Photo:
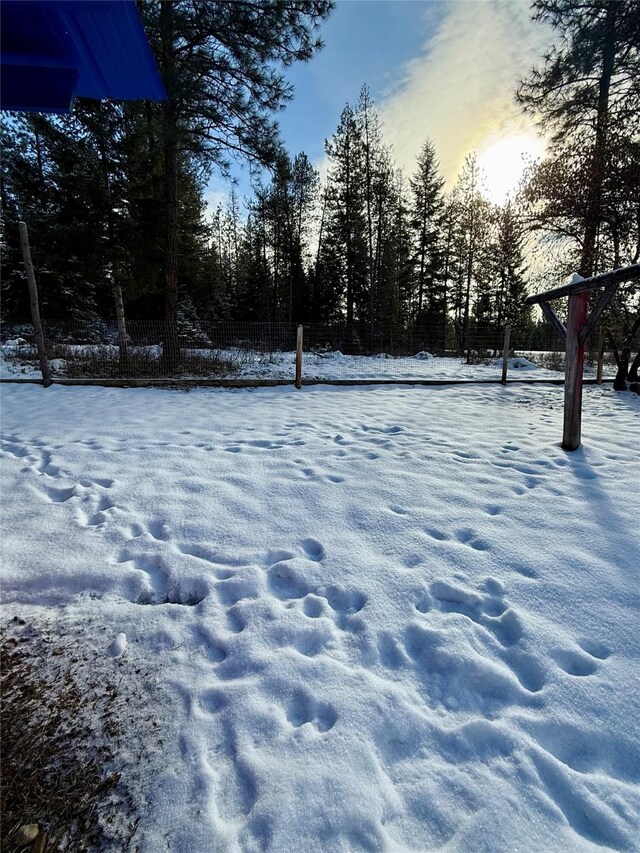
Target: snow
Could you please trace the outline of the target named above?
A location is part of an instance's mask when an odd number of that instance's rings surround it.
[[[305,352],[303,356],[303,380],[381,380],[488,381],[501,379],[502,356],[496,357],[489,349],[477,359],[479,363],[466,364],[466,357],[446,356],[435,356],[423,350],[412,356],[395,357],[385,353],[369,356],[345,355],[338,350],[325,352]],[[188,349],[183,352],[188,358],[197,359],[205,366],[208,359],[217,364],[213,374],[223,378],[234,378],[294,381],[296,352],[291,351],[267,353],[237,349]],[[527,368],[527,379],[548,380],[562,378],[562,371],[545,366],[557,361],[557,367],[563,367],[564,353],[527,351],[517,354],[508,361],[510,369]],[[0,348],[0,378],[41,377],[36,360],[29,365],[21,363],[16,348],[5,345]],[[71,345],[67,347],[69,358],[90,358],[94,365],[104,359],[105,365],[118,363],[118,348],[113,346]],[[136,347],[131,353],[134,359],[136,353],[145,358],[159,361],[161,357],[161,346]],[[63,378],[67,371],[68,361],[59,357],[51,361],[54,376]],[[608,359],[604,366],[604,377],[615,376],[615,368]],[[588,377],[595,376],[597,365],[586,363],[584,373]],[[233,369],[225,372],[225,363],[233,364]],[[22,348],[21,353],[26,356],[30,350]],[[105,375],[111,375],[107,369]]]
[[[568,280],[568,284],[577,284],[585,280],[584,277],[577,273],[573,273],[569,278]]]
[[[273,850],[278,851],[433,850],[636,850],[640,829],[640,547],[636,530],[640,513],[639,397],[602,387],[584,388],[583,448],[569,455],[560,449],[562,388],[537,386],[392,387],[177,391],[2,385],[3,617],[54,618],[72,624],[109,662],[152,679],[163,748],[150,753],[135,841],[143,851]]]
[[[121,657],[125,653],[128,644],[126,635],[124,632],[120,632],[116,637],[109,648],[109,653],[111,657]]]

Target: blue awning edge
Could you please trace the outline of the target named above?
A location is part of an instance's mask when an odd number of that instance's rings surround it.
[[[135,100],[139,99],[165,100],[166,93],[134,0],[0,0],[0,103],[3,110],[69,113],[75,96],[99,99]]]

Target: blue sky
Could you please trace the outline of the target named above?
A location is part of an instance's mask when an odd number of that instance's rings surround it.
[[[475,150],[491,172],[505,163],[500,151],[540,154],[531,123],[523,118],[512,100],[516,82],[536,63],[549,43],[550,33],[530,20],[528,0],[338,0],[337,6],[320,31],[326,47],[308,63],[295,65],[286,72],[295,90],[294,99],[278,117],[285,145],[292,155],[304,150],[317,167],[324,168],[324,140],[334,132],[345,102],[355,103],[362,85],[367,83],[382,119],[385,139],[393,148],[396,161],[410,175],[418,152],[427,135],[434,141],[448,187],[452,185],[466,155]],[[209,198],[213,202],[225,196],[229,186],[216,178],[211,182]],[[247,169],[237,170],[239,195],[251,194]],[[489,183],[498,187],[501,175],[489,175]]]
[[[345,103],[356,101],[362,86],[366,83],[376,101],[396,83],[407,60],[420,53],[422,46],[434,35],[436,22],[445,3],[414,0],[341,0],[320,31],[326,46],[311,62],[294,66],[287,74],[296,91],[294,100],[279,118],[283,136],[290,144],[304,150],[312,160],[320,159],[324,152],[324,139],[333,133]]]

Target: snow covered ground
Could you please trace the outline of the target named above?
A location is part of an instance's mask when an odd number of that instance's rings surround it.
[[[373,356],[354,356],[335,351],[323,353],[305,352],[303,358],[303,380],[399,380],[476,381],[501,379],[502,358],[487,358],[478,364],[467,364],[465,358],[451,357],[433,357],[430,353],[420,352],[413,356],[395,357],[384,354]],[[293,381],[295,376],[295,352],[279,352],[267,353],[237,349],[185,349],[184,356],[199,367],[196,377],[206,375],[207,362],[217,363],[211,374],[223,378],[261,379]],[[510,379],[545,380],[563,378],[562,354],[548,352],[530,352],[517,355],[509,360],[509,375]],[[0,347],[0,378],[41,377],[34,351],[28,347],[17,347],[10,341]],[[114,346],[72,345],[67,348],[70,356],[92,360],[90,376],[110,376],[118,362],[118,348]],[[161,346],[135,347],[133,358],[135,364],[136,353],[147,361],[160,362]],[[62,357],[51,361],[54,376],[63,377],[68,375],[69,362]],[[596,365],[585,363],[585,377],[595,377]],[[605,363],[604,377],[615,376],[615,366]],[[541,365],[556,360],[558,369],[550,369]],[[215,373],[224,364],[231,365],[231,370]],[[19,359],[20,354],[33,356],[30,362]],[[74,376],[82,376],[82,370],[78,365]],[[95,367],[102,362],[104,369],[102,373]]]
[[[174,391],[2,385],[3,618],[52,619],[74,625],[83,644],[103,652],[105,664],[146,672],[163,747],[149,750],[149,771],[138,793],[141,820],[134,839],[143,851],[493,851],[638,850],[640,834],[640,398],[603,387],[585,388],[584,448],[570,455],[560,449],[562,388],[536,386],[333,388]]]

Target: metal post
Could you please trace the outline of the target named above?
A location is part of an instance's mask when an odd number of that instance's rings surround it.
[[[44,387],[49,387],[52,383],[51,370],[47,358],[44,336],[39,309],[37,287],[30,249],[26,223],[19,221],[20,240],[28,286],[29,290],[31,315],[34,328],[36,343]]]
[[[303,326],[299,324],[297,328],[296,347],[296,368],[295,387],[299,390],[302,386],[302,361],[303,339]]]
[[[502,378],[501,380],[502,384],[506,384],[507,380],[508,363],[509,359],[510,335],[510,326],[505,326],[505,332],[503,354],[502,374]]]
[[[581,427],[584,342],[580,340],[580,333],[586,322],[586,313],[588,292],[570,295],[568,308],[565,375],[564,404],[564,423],[562,448],[571,451],[579,449],[581,441]]]

